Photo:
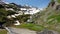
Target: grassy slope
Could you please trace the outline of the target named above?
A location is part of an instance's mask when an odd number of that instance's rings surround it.
[[[40,13],[40,17],[37,19],[34,20],[38,22],[37,23],[44,25],[42,26],[49,28],[47,29],[55,30],[60,32],[60,11],[52,9],[51,7],[48,7],[46,10],[41,12],[36,15],[39,15]]]
[[[7,34],[7,31],[5,30],[0,30],[0,34]]]
[[[33,24],[29,23],[25,24],[22,24],[18,26],[16,26],[14,27],[21,28],[25,28],[36,31],[40,31],[44,29],[44,27],[40,25]]]
[[[56,0],[59,2],[60,4],[60,0]]]

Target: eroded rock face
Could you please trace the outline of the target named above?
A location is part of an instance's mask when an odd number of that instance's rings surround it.
[[[49,7],[54,7],[55,3],[55,1],[51,2],[50,2],[48,6]]]
[[[60,3],[58,3],[58,2],[54,0],[55,1],[51,1],[48,6],[48,7],[53,9],[56,10],[60,10]]]
[[[57,5],[56,8],[56,10],[60,10],[60,5]]]

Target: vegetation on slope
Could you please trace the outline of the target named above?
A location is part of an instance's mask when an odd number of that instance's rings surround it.
[[[36,31],[42,31],[45,27],[40,25],[29,23],[24,23],[18,26],[16,26],[14,27],[21,28],[25,28]]]
[[[57,0],[58,3],[60,3],[60,0]]]
[[[15,18],[8,19],[7,16],[11,16],[12,15],[17,14],[16,11],[17,9],[18,11],[18,7],[15,5],[7,4],[7,6],[2,6],[0,9],[0,24],[3,25],[4,23],[4,27],[6,24],[8,26],[13,24],[15,20],[19,20],[22,24],[22,22],[26,22],[27,20],[27,18],[28,20],[30,15],[22,15],[18,16]],[[13,9],[14,9],[14,11],[10,10],[6,11],[5,8],[2,7],[9,7]],[[16,8],[16,9],[15,10],[15,8]],[[8,21],[8,22],[7,23],[7,21]]]
[[[7,31],[5,30],[0,30],[0,34],[7,34]]]
[[[5,16],[15,14],[15,12],[11,11],[7,11],[4,9],[0,9],[0,15],[1,13],[0,17],[1,15],[0,19],[0,23],[5,23],[8,27],[10,23],[11,25],[14,21],[15,20],[19,20],[22,24],[18,26],[16,26],[14,27],[21,28],[26,28],[31,30],[40,31],[44,29],[45,27],[49,29],[60,31],[60,26],[59,28],[60,24],[60,11],[55,10],[51,7],[48,7],[47,9],[38,13],[34,15],[33,16],[33,20],[35,21],[34,24],[29,23],[25,23],[27,20],[27,18],[28,20],[30,15],[21,15],[16,18],[17,19],[13,18],[9,20],[5,18],[7,17]],[[14,9],[18,10],[16,8],[16,7]],[[10,4],[9,6],[11,7]],[[58,0],[58,1],[59,1],[60,0]],[[7,23],[7,21],[8,21],[8,22]]]
[[[7,19],[7,16],[13,14],[14,14],[16,13],[12,11],[11,13],[11,11],[7,11],[3,8],[1,9],[0,10],[0,23],[1,25],[7,23],[7,21],[8,21],[9,24],[11,22],[9,21],[8,20],[10,19]]]
[[[43,25],[45,27],[49,29],[59,31],[60,32],[59,28],[60,29],[59,25],[60,27],[60,9],[56,10],[53,6],[54,6],[56,5],[54,4],[52,7],[50,4],[49,7],[47,9],[37,13],[37,15],[36,13],[33,19],[35,22],[35,24]],[[54,2],[50,3],[53,4],[53,3]],[[59,6],[58,8],[60,8]],[[57,5],[56,6],[57,8]],[[39,17],[39,15],[40,15],[40,16]],[[37,17],[36,18],[36,16],[37,16]]]

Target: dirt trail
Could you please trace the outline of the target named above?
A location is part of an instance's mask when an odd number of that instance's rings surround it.
[[[11,33],[8,32],[7,34],[48,34],[49,31],[49,34],[60,34],[58,32],[50,30],[45,30],[41,32],[38,32],[38,33],[35,31],[30,30],[28,29],[16,28],[9,28],[10,32]]]
[[[36,31],[32,31],[27,29],[15,28],[9,28],[12,34],[36,34]],[[9,33],[8,32],[8,34],[9,34]]]

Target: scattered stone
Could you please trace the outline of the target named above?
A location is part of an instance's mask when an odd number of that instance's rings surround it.
[[[60,34],[58,32],[46,29],[41,32],[37,32],[37,34]]]

